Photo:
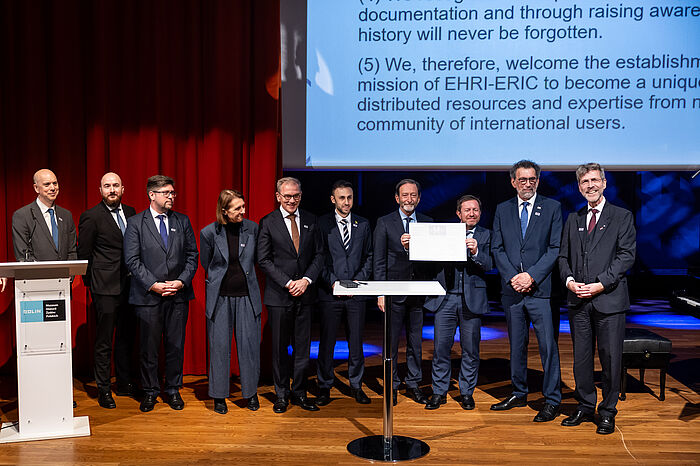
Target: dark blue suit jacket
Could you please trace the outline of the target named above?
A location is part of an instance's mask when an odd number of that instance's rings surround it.
[[[625,274],[634,264],[636,249],[636,234],[632,213],[625,209],[612,205],[607,200],[596,224],[595,232],[587,245],[587,227],[586,223],[587,207],[569,215],[564,230],[559,257],[560,275],[564,284],[570,275],[575,281],[587,283],[599,282],[605,287],[604,291],[592,298],[593,305],[600,313],[613,313],[628,310],[630,306],[628,290]],[[579,307],[589,300],[582,300],[568,290],[568,304],[573,307]]]
[[[169,230],[168,245],[166,249],[149,209],[128,218],[124,238],[124,257],[127,266],[132,275],[129,302],[135,305],[157,305],[162,298],[159,294],[148,290],[154,283],[172,280],[183,281],[184,287],[175,294],[174,299],[178,301],[192,300],[194,296],[192,281],[198,266],[198,252],[195,236],[189,219],[186,215],[172,211],[167,212]]]
[[[332,292],[332,285],[338,280],[369,280],[372,272],[372,242],[370,225],[367,219],[353,213],[351,215],[352,222],[349,226],[350,232],[350,242],[348,250],[344,248],[341,235],[333,212],[320,217],[319,224],[323,243],[324,259],[324,265],[319,282],[319,299],[323,301],[330,301],[334,299]],[[352,298],[364,300],[367,296]]]
[[[200,235],[200,261],[206,275],[205,283],[206,295],[206,317],[212,319],[219,295],[222,281],[229,267],[229,250],[226,230],[221,224],[214,222],[202,229]],[[248,296],[255,315],[260,315],[262,311],[261,295],[255,269],[255,254],[258,231],[258,224],[247,219],[243,219],[240,227],[239,240],[239,249],[238,253],[241,267],[246,275],[246,281],[248,289]]]
[[[537,194],[525,238],[522,238],[517,196],[498,205],[495,213],[492,242],[493,257],[502,279],[502,291],[504,300],[518,302],[524,295],[516,292],[509,283],[513,276],[521,272],[526,272],[535,280],[534,289],[528,294],[540,298],[550,298],[552,289],[551,280],[552,270],[559,254],[562,226],[561,206],[559,202]]]
[[[298,225],[300,237],[300,243],[299,252],[296,251],[279,208],[261,218],[257,246],[257,255],[259,264],[266,276],[264,300],[264,305],[275,306],[290,306],[293,302],[293,298],[285,286],[289,280],[296,280],[307,277],[313,281],[301,298],[302,304],[312,304],[317,297],[316,282],[320,274],[323,262],[321,238],[318,230],[317,217],[309,212],[299,209],[300,221]]]
[[[491,256],[491,231],[476,225],[474,232],[474,237],[478,245],[477,256],[470,256],[465,264],[465,271],[463,278],[464,299],[470,312],[474,314],[485,314],[489,312],[485,273],[493,267],[493,262]],[[448,291],[445,271],[447,267],[455,267],[456,263],[452,262],[438,263],[436,280]],[[446,297],[442,296],[429,296],[423,306],[434,313]]]
[[[409,261],[409,255],[399,240],[404,233],[404,224],[397,207],[395,211],[378,219],[374,234],[374,259],[373,266],[374,280],[380,281],[393,280],[391,281],[425,280],[429,279],[431,268],[428,264],[413,263]],[[416,212],[417,222],[433,222],[432,217]],[[397,296],[393,298],[393,302],[400,303],[405,301],[405,297]]]

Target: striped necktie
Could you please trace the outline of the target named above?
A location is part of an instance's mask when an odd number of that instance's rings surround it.
[[[348,250],[349,246],[350,237],[348,227],[348,220],[346,219],[341,219],[340,222],[342,225],[342,238],[343,246],[346,251]]]

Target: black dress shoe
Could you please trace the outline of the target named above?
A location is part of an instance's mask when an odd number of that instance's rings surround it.
[[[77,408],[77,403],[74,399],[73,404],[73,409]]]
[[[533,422],[549,422],[555,419],[558,415],[559,409],[559,405],[553,405],[546,402],[543,407],[535,417],[534,416]]]
[[[278,397],[273,405],[273,411],[278,414],[286,412],[287,408],[288,408],[289,402],[287,398],[282,397]]]
[[[98,404],[103,408],[108,409],[112,409],[116,408],[116,404],[114,400],[110,391],[100,391],[98,394]]]
[[[168,399],[168,404],[172,409],[177,410],[181,410],[183,409],[185,404],[182,398],[181,397],[179,392],[175,392],[169,396]]]
[[[319,396],[316,399],[316,405],[320,406],[324,406],[329,404],[331,400],[330,395],[330,389],[328,388],[322,388],[321,387]]]
[[[214,401],[214,411],[219,414],[225,414],[229,411],[228,410],[226,402],[224,398],[215,398]]]
[[[158,401],[157,400],[157,396],[153,394],[145,394],[143,399],[141,402],[140,406],[140,410],[143,412],[148,412],[153,410],[155,405]]]
[[[393,401],[393,406],[396,406],[398,401],[398,390],[393,390],[393,397],[392,395]]]
[[[356,388],[358,389],[353,388],[352,390],[351,388],[351,394],[357,403],[362,404],[369,404],[371,403],[371,399],[366,395],[362,389],[363,388]]]
[[[496,411],[509,410],[516,407],[523,407],[527,405],[527,401],[526,397],[519,397],[512,395],[504,401],[491,405],[490,409]]]
[[[305,410],[310,411],[319,411],[319,407],[315,403],[311,401],[305,396],[291,396],[290,399],[291,404],[298,406]]]
[[[115,394],[118,396],[133,396],[134,392],[134,388],[132,384],[130,383],[117,383],[116,387],[115,388]]]
[[[569,427],[573,426],[577,426],[584,422],[593,422],[594,418],[593,414],[588,414],[582,411],[577,409],[574,414],[562,420],[561,425]]]
[[[614,433],[615,427],[615,421],[613,416],[602,416],[599,421],[596,433],[604,435],[610,434]]]
[[[475,407],[475,403],[472,396],[470,395],[463,395],[460,403],[462,408],[466,410],[473,410]]]
[[[430,410],[435,410],[439,408],[441,404],[446,404],[447,400],[445,395],[433,394],[428,401],[425,406],[425,409]]]
[[[246,406],[249,410],[253,411],[257,411],[258,410],[260,406],[259,401],[257,394],[254,394],[252,397],[248,398],[248,401]]]
[[[416,403],[423,404],[427,404],[427,399],[426,397],[421,390],[417,387],[412,387],[414,388],[408,388],[407,391],[408,396],[413,399]]]

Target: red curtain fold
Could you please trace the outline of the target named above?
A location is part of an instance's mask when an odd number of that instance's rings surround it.
[[[12,261],[11,213],[35,199],[31,178],[38,168],[51,168],[57,175],[61,188],[57,203],[71,211],[77,226],[80,213],[99,202],[98,182],[104,173],[111,170],[121,175],[125,189],[123,201],[141,211],[149,206],[144,188],[147,177],[159,173],[174,177],[178,194],[174,209],[189,215],[196,232],[214,220],[217,195],[222,188],[237,188],[246,194],[249,218],[256,221],[274,208],[274,182],[281,170],[278,151],[278,98],[274,84],[279,82],[279,0],[219,1],[77,1],[45,2],[17,0],[0,3],[0,52],[0,158],[1,162],[0,261]],[[76,372],[90,373],[94,323],[89,295],[79,279],[73,285],[73,315],[74,357]],[[203,274],[200,268],[194,282],[196,298],[191,304],[185,353],[185,373],[207,372]],[[0,368],[14,366],[14,305],[11,288],[0,296]]]

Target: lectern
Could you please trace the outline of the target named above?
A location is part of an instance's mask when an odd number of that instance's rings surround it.
[[[355,455],[369,460],[391,462],[416,459],[426,455],[430,449],[426,443],[414,438],[393,435],[393,362],[391,358],[391,296],[421,295],[426,296],[445,295],[445,289],[436,281],[371,281],[367,282],[355,282],[356,288],[346,287],[337,281],[334,287],[334,295],[345,296],[359,295],[370,296],[385,296],[383,359],[383,376],[384,380],[383,401],[383,435],[370,436],[359,438],[349,443],[347,447],[349,452]]]
[[[28,262],[0,263],[0,276],[15,278],[15,300],[18,388],[19,423],[4,423],[0,432],[0,443],[84,436],[91,435],[88,416],[73,417],[73,391],[71,325],[71,276],[84,274],[87,266],[87,261],[47,261],[43,262]]]

